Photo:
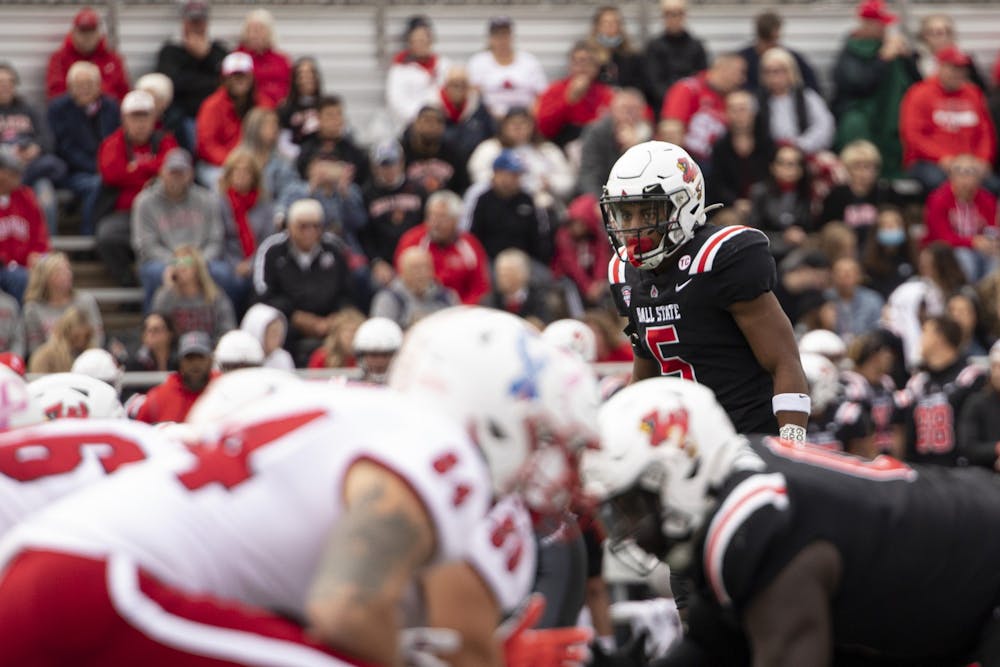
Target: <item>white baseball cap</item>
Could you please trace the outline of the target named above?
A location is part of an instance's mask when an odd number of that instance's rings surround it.
[[[142,90],[133,90],[126,95],[123,100],[121,106],[121,114],[140,113],[152,113],[155,108],[155,101],[151,94]]]
[[[228,76],[237,73],[253,73],[254,67],[252,58],[249,54],[242,52],[232,52],[223,59],[221,66],[221,75]]]

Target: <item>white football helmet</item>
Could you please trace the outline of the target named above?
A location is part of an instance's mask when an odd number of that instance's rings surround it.
[[[805,333],[800,340],[798,346],[801,353],[813,353],[822,355],[836,364],[847,355],[847,348],[843,339],[834,332],[823,329],[817,329]]]
[[[117,419],[126,417],[125,411],[119,399],[118,392],[108,383],[93,377],[79,373],[56,373],[41,377],[28,385],[29,396],[38,404],[46,420],[66,418],[98,418]]]
[[[213,354],[214,361],[221,370],[225,371],[248,367],[260,367],[264,362],[264,351],[259,341],[251,334],[240,329],[234,329],[226,333],[219,339]]]
[[[634,146],[626,151],[613,166],[600,200],[605,226],[613,246],[620,257],[640,269],[653,270],[692,238],[696,229],[706,223],[706,209],[704,199],[705,184],[701,170],[692,157],[680,146],[660,141],[648,141]]]
[[[116,392],[120,395],[122,385],[123,371],[114,358],[108,351],[98,348],[92,348],[84,351],[77,357],[71,368],[72,373],[87,375],[107,383],[114,388]]]
[[[596,336],[588,325],[581,321],[573,319],[561,319],[551,323],[542,331],[542,338],[559,348],[576,355],[585,362],[592,363],[596,361],[597,355],[597,343]]]
[[[641,381],[621,389],[601,407],[599,414],[601,448],[584,452],[580,468],[585,492],[601,503],[601,511],[613,547],[634,544],[647,553],[664,560],[676,546],[689,542],[704,521],[714,502],[713,493],[739,462],[748,469],[761,466],[760,460],[736,431],[711,390],[702,385],[677,378],[660,377]]]
[[[239,408],[253,401],[274,394],[285,387],[301,387],[304,381],[293,373],[280,369],[260,367],[233,370],[212,380],[199,398],[195,401],[187,415],[185,421],[190,424],[200,425],[216,423]]]
[[[382,384],[386,382],[388,371],[388,361],[385,357],[377,363],[367,357],[372,354],[393,355],[398,351],[403,342],[403,331],[396,322],[390,319],[382,317],[373,317],[362,323],[357,330],[352,342],[353,353],[365,374],[364,380],[371,382]]]
[[[15,428],[36,424],[46,420],[38,404],[31,398],[28,388],[28,384],[21,375],[7,366],[0,364],[0,432]]]
[[[838,369],[826,356],[811,352],[800,352],[800,358],[802,367],[809,386],[809,391],[813,414],[820,414],[835,402],[841,393],[840,376]]]
[[[389,373],[389,385],[450,415],[466,425],[490,467],[494,493],[497,497],[516,490],[530,507],[544,514],[565,508],[577,486],[577,456],[580,449],[597,441],[596,414],[599,398],[596,378],[587,364],[544,341],[537,331],[523,320],[505,312],[485,308],[463,306],[442,310],[418,322],[408,333]]]

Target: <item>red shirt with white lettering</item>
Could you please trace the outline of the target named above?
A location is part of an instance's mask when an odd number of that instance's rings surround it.
[[[943,241],[952,247],[971,247],[973,237],[982,235],[987,226],[996,230],[997,198],[981,187],[970,201],[961,201],[957,199],[950,183],[947,181],[928,195],[925,207],[925,218],[927,233],[923,240],[925,245],[935,241]]]
[[[975,84],[967,83],[955,91],[946,91],[935,76],[914,85],[908,90],[901,103],[900,112],[900,135],[904,151],[904,164],[908,166],[921,161],[937,163],[943,158],[964,154],[974,155],[988,164],[992,164],[996,153],[996,135],[983,92]]]
[[[0,262],[4,265],[12,262],[24,266],[28,266],[28,256],[33,253],[46,253],[49,248],[49,236],[44,217],[31,188],[22,185],[7,196],[0,195]]]
[[[697,158],[710,158],[713,145],[726,131],[725,101],[723,95],[708,83],[706,71],[684,78],[672,85],[665,96],[660,118],[682,121],[685,127],[684,147]]]

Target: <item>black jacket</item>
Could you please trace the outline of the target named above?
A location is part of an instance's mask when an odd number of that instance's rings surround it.
[[[491,262],[503,250],[509,248],[517,248],[523,251],[536,261],[547,263],[549,254],[546,230],[543,230],[543,221],[534,205],[532,197],[522,190],[510,199],[501,199],[493,189],[488,189],[474,202],[470,232],[481,242]]]
[[[648,100],[654,111],[658,115],[667,91],[676,81],[701,71],[709,67],[706,51],[702,42],[685,31],[677,35],[662,34],[648,42],[645,55],[646,74],[648,78],[651,99]]]
[[[363,190],[364,203],[368,216],[368,223],[358,233],[358,238],[365,254],[370,260],[381,259],[393,264],[396,247],[402,235],[408,230],[422,222],[424,205],[427,195],[417,183],[406,178],[400,185],[394,188],[385,188],[377,186],[374,182],[369,182]]]
[[[114,99],[105,95],[98,102],[96,112],[89,117],[85,110],[79,107],[67,93],[54,99],[48,108],[48,124],[53,136],[56,154],[66,162],[70,173],[97,173],[97,154],[101,143],[120,126],[120,118],[118,104]]]
[[[708,195],[709,203],[720,203],[730,207],[737,199],[749,199],[751,187],[764,180],[769,172],[769,165],[775,149],[773,143],[767,138],[761,138],[761,134],[755,139],[754,148],[750,155],[745,157],[737,154],[733,147],[731,135],[727,132],[714,145],[712,152],[712,177],[708,186]]]
[[[258,301],[275,307],[290,319],[293,312],[298,310],[321,316],[329,315],[347,305],[351,305],[352,289],[347,255],[340,241],[329,235],[324,236],[320,242],[321,250],[306,270],[301,269],[291,250],[292,243],[287,233],[282,232],[268,237],[258,249],[254,265],[253,280]]]
[[[181,44],[169,42],[164,44],[159,51],[155,70],[168,76],[174,84],[174,94],[172,106],[181,110],[187,118],[196,118],[201,103],[218,88],[222,61],[230,51],[221,41],[213,41],[209,51],[203,59],[197,59]]]
[[[368,180],[370,175],[369,161],[366,153],[355,144],[350,137],[345,136],[335,140],[322,138],[317,134],[313,134],[302,141],[299,155],[296,161],[296,166],[300,175],[304,180],[308,180],[307,168],[310,161],[317,155],[323,155],[352,164],[355,168],[354,182],[362,187]]]
[[[745,86],[748,90],[755,92],[759,89],[760,55],[752,43],[737,53],[744,58],[747,65],[747,70]],[[787,47],[783,46],[794,58],[800,71],[804,85],[822,94],[818,79],[812,67],[801,53]]]
[[[957,427],[957,446],[959,459],[964,459],[971,465],[979,465],[992,469],[997,460],[996,446],[1000,439],[1000,394],[991,386],[987,386],[967,399],[962,409]]]

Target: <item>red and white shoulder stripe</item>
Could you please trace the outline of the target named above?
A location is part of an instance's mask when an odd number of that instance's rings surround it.
[[[689,270],[689,275],[711,272],[715,258],[725,242],[738,235],[747,231],[761,233],[758,229],[746,226],[736,225],[725,227],[714,233],[706,240],[694,257]]]
[[[726,607],[732,602],[724,580],[723,567],[727,550],[735,533],[754,513],[763,507],[770,505],[780,510],[785,510],[789,506],[784,475],[777,473],[752,475],[738,485],[727,497],[715,514],[709,527],[705,543],[704,563],[707,579],[719,602]]]
[[[626,278],[625,273],[627,260],[622,257],[623,250],[619,249],[614,252],[609,262],[608,279],[610,284],[621,284],[626,282]]]

